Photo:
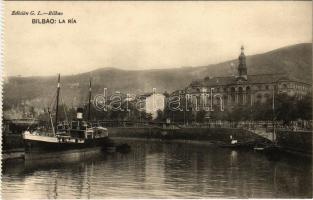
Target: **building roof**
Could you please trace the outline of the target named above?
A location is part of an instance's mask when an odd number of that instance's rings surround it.
[[[282,73],[280,74],[264,74],[248,75],[248,76],[247,80],[242,80],[242,81],[238,79],[235,76],[221,77],[206,78],[201,82],[201,86],[223,86],[241,84],[267,84],[285,80],[288,81],[294,81],[303,83],[312,85],[311,84],[303,81],[303,80],[298,79],[287,74]]]
[[[150,93],[146,93],[139,95],[139,97],[144,98],[151,96],[153,93],[154,92],[148,92]]]
[[[153,94],[158,95],[160,95],[165,96],[165,95],[161,93],[157,93],[149,92],[150,93],[146,93],[144,94],[138,95],[138,98],[143,99],[145,99],[153,95]]]

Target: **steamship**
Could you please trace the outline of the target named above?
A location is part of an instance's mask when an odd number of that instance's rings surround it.
[[[91,91],[91,79],[89,85],[89,95],[88,116],[87,121],[83,120],[83,108],[77,108],[77,115],[75,121],[68,122],[59,122],[58,117],[59,104],[60,92],[60,75],[58,75],[58,82],[57,86],[55,114],[55,119],[53,120],[52,114],[48,109],[49,119],[49,126],[45,127],[37,127],[32,130],[27,130],[23,132],[23,136],[25,148],[25,153],[36,152],[50,152],[75,149],[82,149],[96,147],[105,147],[109,143],[108,132],[107,128],[97,125],[88,122],[90,117]]]

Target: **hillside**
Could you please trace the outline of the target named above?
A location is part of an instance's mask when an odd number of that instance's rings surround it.
[[[177,89],[184,88],[194,79],[201,79],[207,76],[222,76],[233,75],[230,66],[232,62],[236,68],[238,63],[236,57],[235,59],[225,62],[206,66],[165,69],[151,70],[122,70],[114,68],[105,68],[85,73],[74,75],[61,77],[63,98],[66,104],[72,105],[81,103],[87,101],[88,83],[89,76],[91,75],[93,82],[93,91],[95,95],[103,92],[103,87],[108,88],[108,92],[117,91],[137,94],[147,92],[151,92],[152,88],[156,88],[158,92],[162,92],[166,91],[171,92]],[[308,82],[312,82],[312,43],[305,43],[282,48],[261,54],[247,56],[247,60],[248,74],[279,73],[289,73]],[[54,95],[57,76],[49,77],[9,77],[7,82],[4,85],[4,105],[17,104],[26,100],[37,107],[46,107],[49,103]]]

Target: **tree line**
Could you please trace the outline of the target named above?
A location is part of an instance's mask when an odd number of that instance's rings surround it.
[[[312,96],[308,94],[300,99],[295,96],[290,96],[286,94],[275,94],[274,105],[272,97],[268,99],[262,103],[256,103],[253,105],[234,105],[231,109],[227,108],[223,111],[220,110],[218,105],[214,105],[214,111],[207,111],[201,110],[197,111],[193,110],[192,105],[187,105],[189,109],[182,111],[173,111],[166,107],[164,111],[158,111],[158,116],[156,120],[163,121],[167,119],[171,119],[171,121],[183,123],[190,123],[195,122],[202,123],[208,120],[216,120],[239,121],[257,121],[264,120],[262,121],[274,120],[283,121],[284,124],[288,124],[292,121],[301,120],[312,120]]]

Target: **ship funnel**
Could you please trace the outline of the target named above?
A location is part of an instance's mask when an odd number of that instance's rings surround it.
[[[77,108],[77,119],[83,119],[83,108]]]

